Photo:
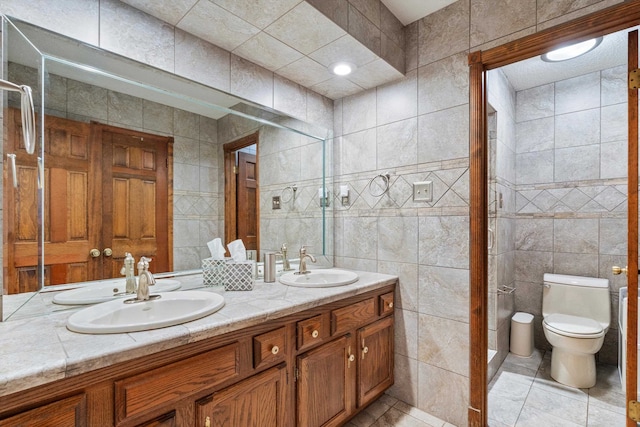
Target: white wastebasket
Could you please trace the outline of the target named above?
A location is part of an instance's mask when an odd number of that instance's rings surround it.
[[[510,347],[511,353],[523,357],[529,357],[532,355],[534,347],[533,328],[533,321],[534,317],[532,314],[523,312],[516,312],[513,316],[511,320]]]

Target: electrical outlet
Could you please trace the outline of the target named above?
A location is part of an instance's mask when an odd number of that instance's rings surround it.
[[[413,182],[413,201],[418,202],[431,202],[433,198],[433,181],[424,181],[422,182]]]

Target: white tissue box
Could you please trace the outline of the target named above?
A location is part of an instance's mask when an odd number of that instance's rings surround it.
[[[253,290],[255,279],[255,267],[256,269],[255,261],[247,261],[237,262],[231,261],[224,264],[222,283],[223,281],[225,291],[249,291]]]
[[[222,286],[223,282],[223,277],[224,267],[227,261],[223,260],[213,259],[211,258],[202,259],[203,281],[204,286]]]

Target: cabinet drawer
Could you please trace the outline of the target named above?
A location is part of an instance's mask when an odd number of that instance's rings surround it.
[[[240,370],[239,361],[239,343],[235,343],[177,362],[115,382],[116,414],[117,422],[136,414],[143,413],[164,405],[171,403],[195,393],[211,388],[217,384],[237,376]]]
[[[379,298],[379,315],[383,316],[393,312],[394,306],[394,293],[390,292],[382,295]]]
[[[329,336],[328,320],[326,315],[321,314],[302,321],[297,322],[297,348],[300,349],[308,348],[320,342]]]
[[[333,310],[331,313],[331,321],[332,335],[339,334],[356,328],[375,319],[375,298],[369,298],[365,300],[339,309]]]
[[[286,352],[286,337],[285,328],[283,327],[273,331],[256,336],[253,339],[253,352],[254,368],[258,368],[275,362],[284,360]]]

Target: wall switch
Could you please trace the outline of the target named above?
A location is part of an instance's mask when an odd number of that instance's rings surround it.
[[[418,202],[431,202],[433,199],[433,181],[424,181],[422,182],[413,182],[413,201]]]
[[[281,203],[280,196],[273,196],[272,199],[272,210],[282,209],[281,208]]]

